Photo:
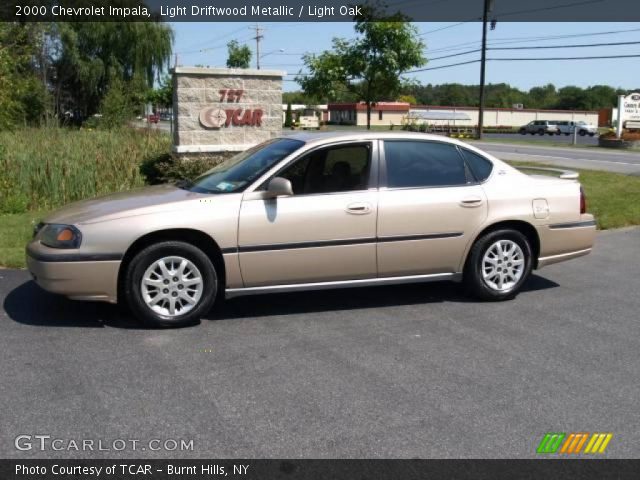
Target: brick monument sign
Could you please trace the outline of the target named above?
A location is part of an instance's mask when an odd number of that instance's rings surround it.
[[[186,67],[177,67],[173,70],[174,104],[174,121],[173,146],[175,153],[242,151],[256,144],[279,135],[282,129],[282,79],[286,72],[265,70]]]

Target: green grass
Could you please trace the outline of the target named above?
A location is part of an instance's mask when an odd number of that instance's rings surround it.
[[[25,265],[25,246],[32,236],[34,225],[38,223],[44,215],[44,212],[30,212],[32,213],[12,214],[0,214],[0,266],[18,268],[23,268]]]
[[[579,180],[584,189],[587,201],[587,211],[595,215],[599,229],[608,229],[636,225],[640,225],[640,177],[600,171],[586,170],[576,170],[580,173]],[[520,162],[508,162],[516,166],[526,166],[556,168],[563,168],[557,166]]]

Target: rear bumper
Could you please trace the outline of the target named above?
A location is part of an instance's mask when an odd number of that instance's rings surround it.
[[[27,267],[35,282],[43,289],[53,293],[64,295],[73,299],[82,300],[104,301],[112,303],[117,303],[117,283],[121,260],[91,260],[83,261],[81,256],[73,261],[62,261],[54,256],[49,257],[41,252],[37,252],[37,246],[30,245],[27,249],[26,257]]]
[[[545,266],[583,256],[590,253],[594,243],[596,232],[596,223],[593,216],[589,214],[583,214],[579,221],[553,224],[540,227],[538,231],[540,238],[540,253],[537,264],[537,268],[541,268]]]

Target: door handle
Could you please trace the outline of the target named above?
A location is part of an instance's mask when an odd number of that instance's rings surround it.
[[[371,204],[364,202],[356,202],[348,205],[346,208],[347,213],[361,215],[370,213],[372,209]]]
[[[470,208],[481,206],[483,202],[482,198],[477,196],[471,196],[465,198],[460,201],[460,205],[463,207]]]

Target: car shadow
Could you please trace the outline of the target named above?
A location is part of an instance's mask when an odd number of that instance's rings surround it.
[[[8,316],[13,320],[24,325],[58,327],[103,328],[107,326],[122,328],[135,328],[139,327],[138,323],[119,307],[115,305],[105,303],[72,301],[65,297],[47,292],[42,289],[33,281],[26,281],[9,292],[4,301],[3,307]]]
[[[449,281],[425,284],[412,284],[285,293],[234,298],[222,302],[203,318],[214,321],[258,317],[378,308],[445,302],[467,303],[477,301],[465,295],[461,285]],[[123,309],[115,305],[97,302],[82,302],[70,300],[62,296],[49,293],[43,290],[32,281],[27,281],[10,291],[3,303],[4,310],[12,320],[25,325],[54,327],[146,329]],[[534,274],[524,286],[523,292],[543,290],[559,287],[557,283]]]
[[[210,320],[222,320],[247,317],[260,317],[276,315],[285,315],[378,308],[446,302],[465,303],[478,302],[465,293],[461,283],[444,282],[406,284],[400,285],[308,291],[241,297],[226,300],[204,318]],[[534,274],[523,287],[523,292],[543,290],[558,287],[557,283]]]

